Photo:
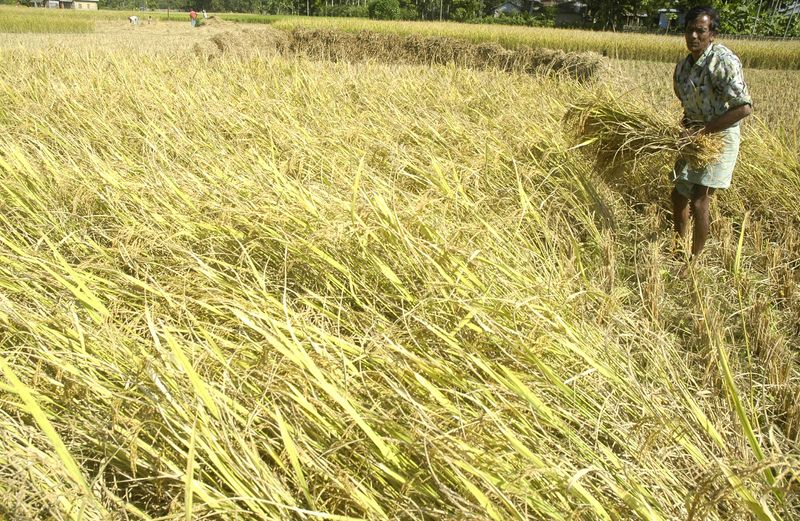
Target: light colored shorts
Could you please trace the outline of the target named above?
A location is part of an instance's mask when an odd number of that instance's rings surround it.
[[[720,160],[701,169],[693,169],[685,159],[678,159],[673,170],[673,182],[677,191],[686,198],[691,199],[694,186],[699,185],[717,189],[727,189],[730,185],[733,171],[738,155],[740,140],[740,127],[737,125],[720,132],[723,140],[723,149]]]

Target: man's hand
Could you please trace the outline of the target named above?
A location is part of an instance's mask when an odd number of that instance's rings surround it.
[[[693,136],[698,133],[704,128],[704,124],[701,122],[690,120],[684,113],[684,115],[681,121],[681,129],[680,138],[688,138]]]
[[[703,132],[704,128],[705,127],[699,126],[685,127],[685,126],[681,128],[680,138],[690,138]]]

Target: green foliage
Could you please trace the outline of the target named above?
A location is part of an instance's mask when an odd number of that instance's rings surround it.
[[[466,20],[467,23],[476,24],[491,24],[517,26],[538,27],[553,27],[554,23],[553,19],[543,16],[532,16],[520,13],[515,15],[489,16],[479,17]]]
[[[725,34],[741,34],[749,31],[751,25],[756,13],[756,5],[745,3],[739,3],[735,4],[724,4],[717,9],[720,17],[720,33]]]
[[[401,6],[398,12],[398,20],[419,20],[420,18],[419,14],[414,6],[409,6],[405,7]]]
[[[483,0],[452,0],[451,10],[451,14],[450,18],[456,21],[462,22],[469,19],[481,16],[484,10],[484,4]]]
[[[400,11],[400,6],[398,0],[372,0],[368,6],[368,14],[370,19],[387,20],[394,20],[399,19]]]
[[[546,7],[540,10],[530,13],[522,12],[511,15],[506,15],[494,16],[492,15],[472,17],[464,21],[473,24],[491,24],[534,27],[553,27],[554,23],[555,7]]]
[[[340,17],[352,17],[367,18],[369,15],[367,6],[363,5],[334,5],[330,6],[324,5],[320,7],[319,13],[323,16]]]
[[[685,12],[692,7],[711,4],[720,14],[720,34],[733,35],[782,36],[800,36],[800,23],[779,12],[780,3],[752,0],[715,1],[703,0],[679,0],[672,2],[667,2],[652,0],[624,0],[620,1],[604,0],[587,0],[586,23],[596,28],[617,30],[623,26],[629,14],[647,14],[647,26],[654,30],[658,19],[657,9],[667,6],[674,8],[681,12]],[[671,29],[674,32],[681,32],[683,28],[673,21]]]
[[[791,17],[777,11],[764,8],[759,11],[757,2],[724,3],[717,8],[720,16],[720,33],[736,35],[782,36],[800,37],[800,16]]]
[[[590,24],[596,27],[612,29],[621,28],[626,20],[627,16],[642,13],[654,13],[658,8],[662,7],[662,3],[655,0],[587,0],[587,17]]]

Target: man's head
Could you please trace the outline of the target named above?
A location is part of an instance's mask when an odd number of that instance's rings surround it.
[[[715,9],[708,7],[694,7],[686,13],[685,39],[687,47],[695,59],[699,58],[713,41],[719,26],[719,16]]]

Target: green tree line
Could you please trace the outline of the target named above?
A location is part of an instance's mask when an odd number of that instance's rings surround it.
[[[718,10],[720,17],[720,33],[728,35],[789,36],[800,36],[800,0],[781,1],[777,0],[683,0],[665,1],[661,0],[584,0],[587,5],[585,25],[596,28],[613,29],[622,28],[635,14],[647,14],[645,26],[657,26],[659,8],[674,9],[679,13],[685,12],[692,7],[700,5],[710,5]],[[673,29],[680,30],[680,26],[676,23]]]

